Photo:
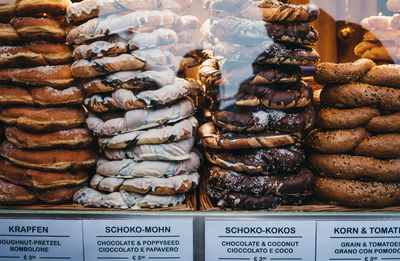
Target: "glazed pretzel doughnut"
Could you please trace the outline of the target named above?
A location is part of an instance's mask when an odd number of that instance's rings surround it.
[[[90,185],[92,188],[107,192],[112,192],[124,190],[124,191],[133,192],[141,194],[166,195],[170,195],[186,193],[194,189],[198,185],[200,176],[197,172],[195,172],[188,174],[184,174],[176,176],[158,178],[158,177],[135,178],[131,179],[124,179],[112,177],[104,177],[96,173],[91,180]]]
[[[63,89],[72,86],[75,82],[71,72],[71,65],[56,65],[52,66],[45,66],[29,68],[22,68],[4,69],[0,70],[0,81],[11,81],[15,83],[20,84],[31,86],[48,86],[60,89]]]
[[[393,111],[395,112],[400,111],[400,90],[392,88],[371,85],[363,83],[350,83],[342,85],[332,86],[323,88],[320,97],[322,105],[341,108],[358,107],[363,107],[367,106],[379,109]]]
[[[185,99],[176,104],[156,110],[142,109],[133,110],[125,112],[121,117],[115,117],[115,115],[111,115],[110,119],[105,118],[105,120],[102,119],[93,114],[89,114],[89,116],[86,120],[89,129],[93,131],[96,136],[109,136],[133,131],[146,129],[168,123],[173,123],[190,116],[194,113],[194,102],[189,98],[185,98]]]
[[[164,10],[142,11],[143,10],[131,13],[122,16],[118,13],[101,18],[92,19],[71,30],[67,36],[67,42],[70,44],[81,44],[87,41],[110,35],[130,31],[128,30],[145,31],[154,30],[161,27],[165,28],[169,28],[180,21],[180,16],[169,10]]]
[[[98,141],[99,146],[104,149],[106,148],[111,149],[123,149],[132,146],[148,144],[160,144],[168,142],[177,142],[181,140],[186,139],[195,135],[198,126],[198,122],[194,117],[190,117],[172,125],[163,126],[142,131],[135,131],[104,138],[99,138]]]
[[[18,104],[29,105],[39,105],[44,106],[57,105],[78,104],[82,104],[84,95],[82,91],[76,87],[70,87],[66,89],[62,90],[55,89],[51,87],[43,87],[28,89],[21,88],[16,86],[0,85],[0,106],[5,106]]]
[[[74,171],[88,168],[96,162],[97,156],[96,152],[92,150],[78,150],[56,149],[41,151],[32,151],[19,149],[9,142],[5,141],[0,146],[0,155],[19,166],[47,171],[60,171],[69,170]]]
[[[199,90],[197,83],[193,82],[189,82],[178,77],[174,83],[160,88],[160,89],[141,92],[135,95],[133,91],[125,89],[120,89],[112,93],[111,96],[95,95],[85,99],[85,106],[90,110],[94,112],[105,112],[120,109],[127,110],[140,109],[144,109],[152,107],[155,105],[164,105],[176,100],[178,100],[187,96],[197,88]]]
[[[400,159],[378,159],[371,157],[347,155],[345,154],[328,154],[312,153],[309,158],[310,165],[313,170],[323,176],[328,176],[336,178],[356,179],[363,178],[368,178],[379,181],[396,181],[400,180]]]
[[[26,132],[15,127],[5,127],[5,135],[8,141],[14,144],[17,148],[32,149],[44,149],[61,147],[66,148],[86,148],[94,144],[94,140],[89,131],[89,130],[82,128],[77,128],[68,130],[64,130],[46,133],[36,133]]]
[[[141,32],[135,33],[129,41],[128,40],[129,48],[132,50],[139,49],[154,48],[162,46],[174,45],[177,44],[179,38],[178,38],[177,34],[174,30],[170,29],[161,28],[150,32]]]
[[[199,132],[201,139],[200,141],[203,146],[204,147],[212,149],[234,149],[267,148],[277,147],[295,144],[301,136],[301,133],[295,133],[285,134],[270,132],[265,133],[247,134],[248,135],[242,134],[223,133],[217,130],[212,122],[210,122],[203,125],[199,128]]]
[[[314,78],[318,83],[323,84],[330,84],[352,82],[357,82],[370,70],[377,65],[370,59],[360,59],[356,61],[349,63],[334,63],[326,62],[317,64],[315,70]]]
[[[22,46],[0,46],[0,67],[6,68],[21,67],[32,67],[37,66],[52,65],[63,64],[68,63],[72,61],[72,53],[71,49],[67,45],[61,44],[56,44],[40,42],[38,43],[32,43]]]
[[[109,56],[115,56],[123,53],[127,53],[129,50],[127,42],[122,39],[116,38],[112,38],[105,41],[101,40],[89,44],[85,44],[79,45],[75,47],[73,52],[73,56],[75,60],[81,59],[98,58]]]
[[[115,150],[105,149],[104,152],[106,159],[110,160],[114,160],[133,159],[137,161],[182,161],[191,158],[191,155],[190,155],[195,143],[195,137],[190,137],[187,139],[176,142],[160,144],[150,144],[134,146],[127,149]]]
[[[127,159],[112,161],[107,160],[104,158],[100,158],[97,162],[96,173],[101,174],[99,175],[110,177],[123,178],[156,177],[166,177],[180,175],[190,173],[196,171],[200,168],[200,158],[197,153],[191,152],[190,156],[187,160],[179,161],[136,161],[131,159]]]
[[[74,203],[80,204],[86,207],[110,208],[125,209],[130,208],[134,209],[147,208],[166,207],[173,206],[183,203],[185,199],[185,194],[178,194],[165,196],[148,194],[144,195],[132,192],[123,191],[115,192],[108,194],[99,191],[91,188],[83,188],[75,193],[73,199]]]
[[[175,81],[175,74],[173,70],[169,69],[162,69],[164,70],[146,71],[142,71],[138,70],[134,71],[123,71],[110,74],[106,76],[83,81],[83,86],[84,90],[90,94],[95,93],[112,92],[121,89],[144,90],[152,90],[160,88],[160,87],[173,84]]]
[[[144,61],[141,60],[132,55],[128,54],[123,54],[113,57],[104,57],[90,60],[82,59],[76,61],[72,64],[71,69],[73,76],[80,78],[92,78],[98,76],[107,74],[113,72],[135,70],[142,69],[145,65]]]
[[[82,108],[70,108],[66,107],[54,108],[21,107],[9,107],[7,108],[3,108],[0,112],[0,120],[10,125],[14,125],[19,128],[32,132],[44,132],[64,130],[75,128],[81,126],[85,121],[85,114]]]

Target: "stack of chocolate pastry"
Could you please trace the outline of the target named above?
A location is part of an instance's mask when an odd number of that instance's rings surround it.
[[[358,56],[362,58],[367,58],[381,64],[388,63],[393,63],[393,60],[396,60],[395,53],[396,55],[397,47],[394,41],[400,36],[400,32],[392,28],[391,24],[392,20],[392,16],[373,16],[365,18],[361,22],[362,26],[369,31],[363,35],[363,41],[356,46],[353,52]]]
[[[0,146],[0,202],[6,204],[32,204],[38,201],[49,203],[57,203],[69,200],[88,178],[88,168],[96,162],[96,152],[89,148],[93,141],[90,132],[84,128],[85,112],[81,105],[83,101],[83,92],[77,86],[71,73],[72,51],[65,43],[65,27],[63,23],[65,11],[70,2],[65,0],[49,1],[20,1],[1,5],[1,12],[8,10],[8,14],[1,13],[0,38],[0,99],[0,119],[5,125],[5,140]]]
[[[213,41],[209,46],[214,46],[213,51],[216,57],[212,57],[202,64],[199,71],[199,77],[207,89],[207,94],[213,102],[211,113],[212,121],[200,127],[201,142],[210,165],[207,189],[210,197],[219,206],[246,209],[270,209],[282,204],[301,204],[305,197],[312,194],[313,177],[310,171],[303,166],[305,155],[301,145],[302,133],[313,127],[315,119],[314,109],[310,106],[313,95],[312,89],[301,80],[300,65],[314,65],[319,59],[318,53],[305,45],[311,45],[317,41],[317,33],[310,23],[318,17],[319,11],[314,5],[294,5],[277,1],[236,1],[216,0],[206,2],[206,6],[214,16],[202,27],[208,41]]]
[[[67,12],[69,20],[78,22],[83,20],[90,19],[70,31],[67,37],[68,43],[77,45],[74,50],[75,61],[72,66],[72,72],[75,77],[79,78],[86,93],[85,105],[90,112],[85,122],[97,138],[102,155],[97,162],[96,173],[90,181],[90,187],[78,191],[73,198],[75,202],[91,207],[128,208],[164,207],[173,206],[184,202],[186,194],[197,186],[199,179],[198,169],[200,165],[200,158],[193,150],[198,123],[193,116],[195,110],[194,101],[188,96],[200,88],[199,84],[175,77],[176,61],[180,60],[179,54],[182,49],[178,36],[186,30],[196,28],[198,21],[192,16],[182,16],[175,13],[183,11],[191,1],[166,1],[159,6],[160,1],[144,1],[140,0],[122,1],[84,1],[71,5]],[[127,10],[126,14],[117,13],[122,9]],[[174,7],[174,11],[170,10],[169,6]]]
[[[343,64],[322,63],[317,66],[315,77],[316,81],[326,85],[322,91],[320,96],[322,108],[317,117],[319,129],[312,131],[308,137],[308,144],[314,151],[310,156],[310,163],[314,172],[320,176],[316,178],[316,195],[322,199],[337,202],[343,205],[354,207],[367,207],[378,208],[400,203],[400,90],[398,85],[400,78],[400,67],[396,65],[384,65],[376,66],[371,60],[362,59],[353,63]]]

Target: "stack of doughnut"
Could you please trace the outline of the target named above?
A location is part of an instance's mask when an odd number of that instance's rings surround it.
[[[257,3],[252,1],[207,0],[205,5],[213,16],[203,27],[207,46],[213,46],[212,50],[215,56],[205,61],[200,67],[199,77],[213,103],[211,111],[212,121],[201,126],[199,130],[206,157],[210,163],[207,189],[209,197],[220,207],[247,209],[269,209],[284,204],[301,204],[307,196],[312,195],[313,177],[310,171],[304,167],[305,155],[301,145],[302,134],[313,127],[315,120],[315,112],[311,105],[313,91],[301,78],[300,65],[314,65],[319,59],[318,53],[305,45],[313,45],[317,40],[317,33],[310,23],[318,17],[319,11],[315,5],[292,5],[286,2],[264,0]]]
[[[321,199],[352,207],[367,207],[380,208],[400,203],[400,91],[399,87],[400,75],[400,67],[396,65],[382,65],[376,66],[372,60],[361,59],[353,63],[342,64],[322,63],[316,67],[315,80],[320,83],[326,85],[322,90],[320,98],[322,108],[317,115],[318,129],[311,132],[307,138],[307,143],[313,151],[309,158],[312,170],[320,176],[316,178],[316,195]]]
[[[180,60],[184,51],[190,51],[185,34],[198,27],[199,23],[196,17],[181,14],[191,4],[190,0],[181,1],[173,0],[162,1],[152,0],[118,0],[112,1],[94,0],[85,0],[72,4],[67,11],[67,19],[72,23],[82,23],[69,32],[66,40],[72,45],[76,45],[73,54],[75,61],[72,66],[72,74],[81,81],[86,97],[84,103],[89,112],[86,123],[97,139],[102,154],[97,162],[95,175],[91,178],[90,187],[83,188],[74,195],[74,202],[90,207],[125,208],[150,208],[174,206],[185,201],[186,194],[196,187],[200,178],[197,170],[200,165],[200,156],[193,151],[198,123],[193,115],[195,111],[194,100],[189,97],[202,88],[199,84],[176,77],[177,64]]]
[[[84,128],[85,112],[81,105],[84,97],[82,91],[77,85],[71,73],[72,49],[65,44],[66,28],[64,22],[64,16],[70,0],[37,1],[19,0],[2,3],[0,7],[0,71],[0,121],[4,123],[6,141],[2,142],[0,146],[0,203],[7,204],[61,203],[72,199],[73,194],[88,180],[88,168],[96,162],[96,152],[90,148],[94,140],[88,130]]]
[[[398,0],[388,0],[387,3],[387,9],[393,12],[400,13],[400,1]],[[394,54],[394,60],[399,61],[400,59],[400,33],[399,33],[395,36],[394,41],[396,50]],[[392,18],[391,23],[391,27],[399,32],[400,32],[400,14],[395,14]]]
[[[393,63],[393,60],[396,60],[395,56],[397,49],[395,42],[396,38],[400,36],[400,32],[397,30],[392,28],[391,24],[392,20],[392,16],[378,16],[373,16],[365,18],[361,22],[361,26],[368,30],[363,36],[363,41],[355,47],[354,52],[358,57],[370,59],[377,63],[382,64]]]

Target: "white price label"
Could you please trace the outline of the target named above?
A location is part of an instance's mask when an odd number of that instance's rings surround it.
[[[82,241],[82,221],[68,220],[37,220],[7,219],[0,219],[0,260],[4,261],[13,260],[74,260],[78,261],[83,260]]]
[[[83,220],[84,236],[85,260],[125,260],[146,261],[181,260],[188,261],[193,260],[193,219],[171,219],[167,220],[163,219],[151,220],[152,219],[140,220],[137,219],[133,220]]]
[[[383,221],[317,221],[317,261],[348,260],[372,261],[391,260],[400,260],[400,221]]]
[[[205,225],[205,245],[206,261],[223,260],[242,260],[261,261],[278,260],[282,261],[291,260],[314,260],[315,256],[315,221],[218,221],[206,220]]]

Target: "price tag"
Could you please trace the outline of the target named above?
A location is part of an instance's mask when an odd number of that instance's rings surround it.
[[[359,260],[363,261],[400,260],[400,221],[317,221],[317,260],[325,261],[338,260]]]
[[[7,219],[0,219],[0,260],[4,261],[13,260],[72,260],[76,261],[83,260],[82,241],[82,221],[70,220],[37,220]]]
[[[173,219],[167,220],[163,219],[151,220],[136,220],[84,220],[84,238],[85,260],[128,260],[145,261],[182,260],[186,261],[193,260],[193,219]]]
[[[278,260],[282,261],[289,260],[315,260],[315,221],[218,221],[206,220],[205,225],[205,246],[206,260],[251,260],[255,261]]]

